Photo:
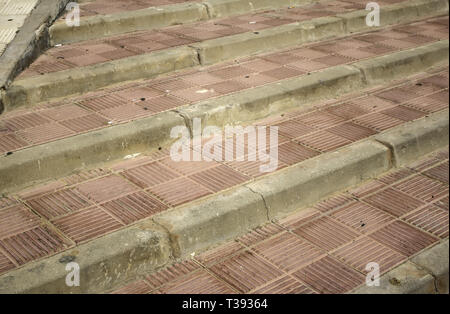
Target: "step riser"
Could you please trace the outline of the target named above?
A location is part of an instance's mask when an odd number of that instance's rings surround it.
[[[379,176],[394,168],[396,164],[401,164],[405,160],[393,160],[394,151],[408,143],[400,141],[382,144],[377,140],[386,135],[393,136],[410,133],[416,137],[416,143],[407,149],[418,159],[434,151],[448,146],[448,110],[446,110],[379,135],[334,152],[324,154],[248,184],[195,203],[162,213],[137,225],[92,241],[77,247],[77,253],[62,253],[39,262],[35,262],[0,277],[0,293],[93,293],[108,290],[121,283],[170,263],[174,257],[186,257],[205,248],[239,236],[251,229],[268,222],[275,217],[284,216],[298,209],[307,207],[339,191],[351,188],[365,181]],[[75,260],[81,268],[82,282],[81,287],[71,288],[66,285],[65,280],[68,273],[60,259],[74,254]],[[434,137],[433,144],[427,142]]]
[[[22,106],[38,103],[56,98],[87,92],[116,83],[140,79],[147,79],[179,69],[191,67],[198,65],[208,65],[235,58],[291,47],[310,42],[322,40],[332,37],[340,38],[353,32],[345,28],[351,19],[360,20],[358,16],[344,18],[330,17],[314,19],[308,22],[290,24],[265,30],[256,34],[252,32],[207,41],[187,47],[168,49],[163,51],[81,68],[73,70],[68,70],[22,80],[14,83],[2,98],[3,106],[6,111]],[[423,6],[423,0],[419,0],[394,6],[386,7],[386,15],[397,16],[398,12],[411,12],[404,17],[404,21],[412,21],[431,16],[427,10],[417,10]],[[448,0],[433,0],[432,3],[436,3],[438,10],[432,12],[433,17],[448,13]],[[386,23],[396,23],[395,18],[389,19]],[[367,26],[363,24],[360,30],[366,30]],[[170,62],[174,63],[172,68]],[[178,59],[176,54],[180,54]]]
[[[168,5],[111,15],[82,18],[79,27],[70,27],[64,22],[53,25],[49,30],[51,39],[51,45],[71,43],[81,41],[101,38],[107,36],[117,35],[135,31],[156,29],[173,25],[186,24],[194,22],[243,14],[264,10],[273,10],[295,6],[303,5],[314,2],[313,0],[258,0],[250,2],[247,0],[211,0],[201,3],[192,3]]]
[[[192,119],[200,117],[204,126],[210,125],[223,126],[230,124],[250,122],[278,112],[301,107],[306,109],[309,103],[318,100],[329,99],[351,91],[372,86],[378,82],[370,80],[370,76],[365,73],[363,61],[352,66],[339,66],[299,78],[287,80],[281,84],[276,83],[218,98],[211,102],[204,102],[173,112],[167,112],[126,124],[112,127],[33,147],[19,151],[9,156],[0,157],[0,191],[13,191],[36,182],[67,175],[77,169],[90,168],[100,165],[107,161],[118,160],[130,154],[156,150],[160,147],[168,145],[174,141],[170,136],[170,130],[174,127],[182,125],[190,126]],[[375,58],[368,68],[372,71],[388,71],[393,74],[387,77],[385,82],[409,74],[420,72],[443,62],[448,64],[448,40],[419,48],[396,53],[388,57]],[[391,59],[402,60],[402,58],[409,60],[409,64],[400,62],[390,62]]]

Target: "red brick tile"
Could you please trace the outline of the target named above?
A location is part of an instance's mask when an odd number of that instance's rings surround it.
[[[299,122],[292,120],[290,120],[276,125],[275,126],[279,128],[279,132],[280,134],[289,138],[296,138],[307,134],[315,131],[315,129],[311,126],[305,124],[301,122]]]
[[[277,225],[272,223],[270,223],[263,226],[258,227],[249,232],[242,236],[237,239],[239,242],[249,247],[254,245],[267,239],[277,234],[282,233],[283,229]]]
[[[356,124],[349,122],[351,123],[346,123],[338,126],[327,129],[327,131],[339,136],[343,137],[351,141],[358,141],[366,138],[370,136],[375,134],[376,132],[364,127],[356,125]]]
[[[309,126],[319,129],[329,128],[330,127],[341,123],[345,121],[345,119],[324,111],[317,111],[310,113],[300,117],[300,118],[294,120],[303,123]]]
[[[191,175],[190,178],[194,181],[200,184],[210,190],[214,192],[218,192],[227,189],[245,182],[249,180],[250,178],[224,165],[220,165],[220,166]]]
[[[448,186],[446,186],[440,182],[426,177],[422,175],[418,175],[409,178],[402,182],[395,185],[393,187],[409,195],[410,196],[425,202],[431,202],[436,199],[438,199],[446,195],[448,195],[449,191]]]
[[[114,175],[109,176],[92,181],[80,184],[77,187],[78,190],[89,199],[99,203],[107,201],[135,191],[139,188],[134,186],[126,180]]]
[[[339,247],[349,242],[358,237],[357,233],[341,225],[332,219],[327,217],[324,217],[319,219],[302,226],[295,230],[293,232],[312,243],[321,248],[325,250],[330,251]]]
[[[80,104],[84,107],[88,108],[95,111],[98,111],[123,105],[127,103],[127,100],[117,95],[111,94],[113,95],[106,95],[85,100],[81,101]]]
[[[202,270],[171,282],[167,285],[160,289],[161,292],[167,294],[196,294],[200,295],[211,294],[232,294],[236,292],[223,282],[207,272]]]
[[[111,293],[112,294],[149,294],[152,290],[152,288],[143,280],[139,280],[141,281],[134,282],[126,285],[118,289]]]
[[[364,201],[397,217],[399,217],[412,211],[426,204],[425,203],[411,197],[406,194],[399,191],[389,188],[364,199]]]
[[[318,131],[295,139],[302,144],[320,151],[323,152],[333,151],[339,148],[347,145],[352,143],[352,142],[342,137],[336,135],[332,133],[325,131]]]
[[[150,196],[144,192],[138,192],[134,194],[132,194],[106,203],[100,206],[127,225],[137,221],[151,216],[167,209],[167,206]]]
[[[0,240],[0,248],[8,252],[17,264],[22,265],[34,260],[60,251],[67,247],[63,239],[48,229],[42,227],[38,227],[7,238]]]
[[[41,111],[40,114],[50,119],[57,121],[61,121],[83,117],[89,114],[90,112],[76,105],[70,104],[69,105],[65,105]]]
[[[38,226],[40,222],[39,218],[30,211],[23,205],[17,205],[15,206],[0,210],[0,239],[11,237],[17,234],[34,228]]]
[[[28,199],[27,203],[30,207],[44,217],[50,220],[51,219],[91,206],[92,204],[75,189],[68,189],[49,194],[32,199]]]
[[[300,76],[305,73],[305,71],[298,69],[291,68],[285,67],[279,67],[281,68],[261,72],[261,74],[281,80],[287,79],[293,77]]]
[[[72,135],[74,132],[63,126],[55,123],[50,123],[23,130],[18,132],[18,135],[25,139],[29,142],[34,144],[38,144],[43,143],[62,138]]]
[[[401,219],[405,221],[434,235],[443,239],[449,237],[449,215],[448,211],[438,208],[433,205],[430,205],[426,207],[413,212],[409,214]]]
[[[210,194],[211,192],[201,186],[197,184],[193,181],[186,178],[178,178],[180,179],[173,180],[167,183],[164,183],[154,187],[150,188],[151,193],[155,195],[160,199],[166,203],[172,206],[177,206],[187,202],[189,202]],[[185,187],[189,187],[188,189]]]
[[[4,135],[0,135],[0,153],[5,153],[14,151],[19,149],[28,145],[26,141],[17,136],[13,134],[8,134]]]
[[[200,268],[200,265],[199,265],[193,261],[187,260],[182,262],[174,264],[159,271],[155,273],[150,274],[146,276],[146,280],[150,283],[151,287],[158,288],[178,278],[182,278],[182,277],[187,275],[187,274],[191,273]]]
[[[278,156],[279,160],[281,160],[284,164],[291,165],[295,164],[319,155],[318,152],[293,142],[289,142],[279,146],[278,151],[279,149]]]
[[[369,271],[365,269],[369,263],[377,263],[380,267],[380,274],[384,274],[396,266],[405,261],[406,257],[379,243],[367,237],[363,237],[333,252],[333,255],[345,263],[351,266],[361,272],[367,274]]]
[[[325,294],[340,294],[345,293],[355,288],[364,282],[365,278],[362,274],[340,262],[337,261],[327,256],[316,262],[292,274],[294,277],[305,283],[320,293]]]
[[[437,239],[402,222],[397,221],[371,234],[370,237],[400,253],[408,257],[417,253],[438,241]]]
[[[213,273],[242,293],[248,292],[282,275],[283,273],[259,257],[250,252],[245,252],[229,259],[224,262],[215,265],[210,269]]]
[[[222,245],[216,248],[211,249],[194,258],[204,265],[208,267],[212,266],[212,265],[222,261],[231,257],[239,252],[243,251],[245,248],[244,246],[235,241],[231,241],[227,243]]]
[[[60,122],[62,125],[71,130],[78,133],[84,132],[100,128],[107,126],[109,121],[106,119],[96,114],[91,114],[89,115],[72,119],[70,119]]]
[[[28,113],[21,115],[17,116],[7,119],[3,120],[2,123],[5,127],[11,131],[17,131],[31,128],[49,123],[51,121],[44,117],[35,113]]]
[[[164,166],[159,162],[152,162],[152,163],[128,170],[123,173],[124,176],[135,184],[143,188],[151,187],[157,185],[168,182],[177,178],[181,176],[180,175]]]
[[[315,294],[315,291],[314,291],[290,276],[285,276],[267,285],[265,285],[256,289],[251,292],[253,294]]]
[[[361,202],[355,202],[347,205],[333,213],[331,216],[348,226],[362,233],[369,233],[391,222],[395,219],[394,217],[381,210],[380,210]]]
[[[104,211],[96,207],[84,210],[57,219],[53,221],[53,224],[66,235],[71,239],[77,243],[92,239],[116,230],[122,227],[123,225]]]
[[[303,267],[324,256],[325,252],[319,249],[294,235],[285,232],[267,241],[253,247],[253,250],[281,269],[287,271],[291,271]]]

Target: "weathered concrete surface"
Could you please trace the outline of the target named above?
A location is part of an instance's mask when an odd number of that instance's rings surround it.
[[[171,259],[171,250],[169,240],[165,232],[159,227],[147,222],[122,230],[73,248],[68,251],[34,263],[0,276],[0,293],[5,294],[27,293],[50,294],[75,293],[92,293],[110,289],[119,283],[154,270],[166,264]],[[76,262],[80,268],[80,287],[69,287],[66,283],[66,276],[74,269],[66,270],[66,265],[71,262]]]
[[[276,177],[267,177],[247,185],[250,189],[263,197],[268,210],[270,219],[278,218],[286,215],[299,208],[307,207],[335,192],[351,187],[378,176],[391,168],[390,153],[388,148],[376,142],[370,140],[355,144],[340,150],[308,160],[278,173]]]
[[[390,147],[393,153],[393,161],[398,168],[416,160],[417,156],[426,154],[435,150],[439,147],[445,147],[449,142],[449,111],[448,109],[437,115],[433,115],[417,121],[413,123],[413,128],[408,124],[399,127],[394,130],[375,136],[376,140]]]
[[[128,155],[139,152],[156,150],[172,143],[170,136],[171,129],[176,126],[184,125],[184,119],[175,113],[167,112],[161,114],[122,125],[119,125],[57,141],[48,144],[36,146],[15,153],[9,156],[0,156],[0,191],[4,192],[22,187],[31,185],[36,182],[70,174],[77,169],[81,169],[87,166],[101,165],[109,161],[118,160]]]
[[[17,81],[12,84],[3,97],[3,102],[6,110],[10,110],[20,106],[24,106],[41,102],[45,100],[76,94],[80,94],[117,83],[122,83],[133,80],[153,78],[158,75],[198,65],[198,59],[195,51],[187,47],[180,47],[127,58],[104,63],[47,74],[42,76],[29,78]]]
[[[439,244],[428,250],[418,255],[412,259],[412,262],[428,271],[428,272],[432,274],[435,279],[435,287],[437,293],[445,294],[449,294],[449,241],[447,238],[443,243]]]
[[[176,257],[184,257],[221,241],[225,241],[244,233],[249,229],[263,224],[267,222],[267,213],[263,200],[260,195],[256,194],[245,187],[239,187],[227,192],[223,193],[211,198],[163,213],[154,217],[154,221],[161,225],[169,232],[172,243],[174,247],[174,253]]]
[[[107,15],[99,15],[81,18],[80,22],[80,26],[74,27],[69,26],[63,21],[57,23],[50,27],[49,31],[51,40],[51,45],[64,44],[80,41],[95,39],[107,36],[111,36],[141,30],[147,30],[175,25],[195,22],[205,20],[209,18],[206,6],[200,3],[190,2],[149,8],[135,11],[130,11]]]
[[[386,81],[404,77],[416,72],[419,69],[425,69],[434,65],[438,62],[448,62],[449,54],[449,40],[444,40],[435,43],[383,56],[357,62],[352,65],[360,69],[364,73],[364,77],[368,84],[380,84]]]
[[[363,286],[352,292],[355,294],[448,294],[449,280],[449,241],[447,238],[444,242],[426,250],[413,258],[409,261],[390,271],[380,277],[380,286],[376,287],[371,287]]]
[[[0,57],[0,95],[1,97],[1,91],[7,88],[15,77],[33,61],[40,55],[41,51],[48,47],[48,28],[55,19],[70,0],[41,0],[36,8],[26,20],[20,31],[8,46],[4,53]],[[0,114],[3,110],[3,106],[1,98],[0,99]]]

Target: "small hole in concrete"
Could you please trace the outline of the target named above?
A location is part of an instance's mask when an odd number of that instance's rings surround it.
[[[144,101],[146,100],[146,98],[142,98],[139,100]]]

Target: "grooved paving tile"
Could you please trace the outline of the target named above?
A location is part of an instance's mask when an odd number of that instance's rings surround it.
[[[402,182],[395,185],[394,188],[395,188],[417,199],[419,199],[425,202],[431,202],[436,199],[438,199],[446,195],[448,195],[449,191],[448,186],[446,186],[440,182],[429,178],[422,175],[418,175],[409,178]]]
[[[250,178],[224,165],[221,165],[208,170],[205,170],[190,176],[192,180],[213,191],[214,192],[218,192],[226,189],[240,184],[249,180]]]
[[[6,272],[15,268],[15,266],[12,262],[12,261],[8,259],[5,255],[0,252],[0,274],[2,274]]]
[[[267,239],[283,231],[283,229],[277,225],[272,223],[262,226],[256,228],[244,235],[238,238],[237,241],[238,241],[245,245],[249,247],[254,245]]]
[[[50,120],[46,119],[46,118],[35,113],[28,113],[26,114],[21,115],[14,117],[5,119],[1,121],[4,126],[8,129],[12,131],[17,131],[25,129],[27,129],[45,124],[50,122]]]
[[[387,130],[404,123],[403,121],[382,113],[374,113],[368,115],[357,118],[354,121],[355,123],[372,129],[378,132],[381,132]]]
[[[317,111],[305,115],[295,120],[318,129],[322,129],[337,125],[345,121],[346,120],[340,117],[324,111]]]
[[[402,180],[414,174],[415,173],[406,168],[402,168],[397,170],[392,171],[385,175],[384,175],[377,179],[379,181],[387,185],[390,185]]]
[[[19,131],[18,135],[25,139],[29,142],[35,144],[39,144],[66,137],[74,134],[74,132],[63,126],[55,123],[49,123]]]
[[[349,119],[353,119],[365,114],[367,114],[369,111],[354,104],[350,103],[343,103],[345,104],[341,104],[328,108],[327,111],[336,116],[338,116],[346,120]]]
[[[437,206],[438,206],[438,207],[447,211],[449,211],[449,196],[447,196],[438,201],[433,204]]]
[[[325,255],[325,252],[290,233],[285,232],[276,237],[255,246],[253,250],[281,269],[287,271],[291,271],[304,266]]]
[[[445,109],[448,108],[448,104],[431,97],[431,95],[427,95],[427,96],[419,98],[414,99],[405,103],[404,105],[407,106],[424,111],[431,113],[437,112]]]
[[[108,120],[96,114],[90,114],[85,116],[77,118],[72,119],[68,119],[59,123],[69,129],[75,132],[79,133],[88,131],[103,127],[108,125]]]
[[[13,134],[7,134],[5,135],[0,135],[0,153],[5,153],[17,150],[28,145],[28,143],[24,140]]]
[[[262,72],[261,73],[261,74],[281,80],[287,79],[293,77],[299,76],[305,73],[305,71],[297,69],[286,67],[282,67],[275,69]]]
[[[41,111],[40,114],[46,117],[55,121],[61,121],[83,117],[89,114],[90,112],[76,105],[72,104],[67,104],[69,105],[64,105],[56,107],[57,108],[52,108]]]
[[[110,213],[122,221],[126,225],[130,224],[137,221],[151,216],[166,209],[168,207],[144,192],[137,192],[137,193],[126,196],[106,203],[100,206]]]
[[[221,95],[213,90],[202,87],[194,87],[192,88],[171,92],[171,95],[178,97],[183,100],[189,102],[195,102],[211,98],[218,96],[220,96]]]
[[[312,132],[316,130],[315,129],[302,123],[291,120],[275,125],[275,126],[279,128],[279,132],[280,134],[290,138],[295,138]]]
[[[371,194],[386,187],[387,187],[384,183],[374,180],[360,186],[356,188],[350,190],[347,192],[358,198],[361,198]]]
[[[308,159],[319,155],[319,153],[304,146],[293,142],[289,142],[279,146],[278,151],[278,158],[284,163],[288,165],[292,165]]]
[[[364,234],[369,233],[393,221],[395,218],[383,211],[361,202],[355,202],[347,205],[333,213],[331,216],[348,226]]]
[[[126,178],[135,184],[143,188],[152,187],[160,184],[165,183],[180,177],[180,175],[173,171],[169,169],[159,162],[152,162],[152,163],[128,170],[123,173]]]
[[[315,294],[317,293],[306,286],[290,276],[285,276],[269,284],[252,291],[251,294]]]
[[[410,108],[408,108],[404,106],[397,106],[392,108],[382,111],[382,113],[402,121],[411,121],[425,116],[427,114],[426,113]]]
[[[210,191],[197,184],[193,181],[186,178],[179,178],[172,181],[150,188],[149,191],[163,201],[171,206],[177,206],[182,204],[188,202],[192,201],[212,193]]]
[[[430,156],[426,158],[413,163],[408,165],[408,167],[418,172],[421,172],[428,169],[433,167],[439,163],[442,162],[435,156]]]
[[[109,176],[92,181],[80,184],[77,187],[78,190],[89,199],[94,201],[100,203],[116,198],[118,198],[123,195],[136,191],[138,188],[127,182],[126,180],[114,175]]]
[[[332,219],[328,217],[324,217],[317,220],[313,221],[294,230],[293,232],[298,235],[319,247],[325,250],[330,251],[339,247],[348,242],[359,236],[358,234],[350,229],[341,225]]]
[[[369,96],[350,101],[354,104],[370,112],[375,112],[394,107],[395,105],[393,102],[385,99],[380,98],[374,95],[369,95]]]
[[[82,101],[79,104],[94,111],[98,111],[123,105],[127,103],[127,100],[126,100],[122,98],[117,95],[106,95],[98,97]]]
[[[365,267],[370,263],[377,263],[380,267],[380,274],[384,274],[399,264],[405,261],[406,257],[379,243],[367,237],[363,237],[339,249],[331,254],[345,263],[363,273],[367,273],[369,271]]]
[[[201,254],[195,258],[196,260],[205,266],[209,267],[217,263],[229,258],[239,252],[243,250],[245,247],[236,241],[231,241],[227,243],[222,245],[216,248],[211,249]]]
[[[365,276],[342,263],[327,256],[318,261],[299,270],[292,274],[294,277],[305,283],[320,293],[325,294],[340,294],[345,293],[357,287],[365,281]]]
[[[246,68],[242,66],[230,66],[232,67],[228,67],[210,72],[210,74],[217,77],[223,79],[221,80],[226,80],[252,73],[252,70]]]
[[[305,209],[298,212],[299,213],[292,214],[280,220],[278,223],[285,228],[289,230],[293,230],[298,228],[302,225],[312,221],[321,216],[321,212],[315,209],[311,208],[307,209]]]
[[[99,169],[87,170],[76,173],[73,174],[67,177],[62,179],[65,182],[69,185],[72,185],[84,182],[85,181],[99,177],[105,176],[111,173],[110,172],[109,170],[101,169],[102,168]]]
[[[160,291],[166,294],[196,294],[200,295],[211,294],[232,294],[236,292],[228,286],[223,282],[219,280],[215,277],[203,270],[188,275],[180,279],[178,279],[161,288]]]
[[[358,141],[368,137],[372,135],[376,134],[376,132],[364,127],[355,124],[350,122],[350,123],[341,124],[341,125],[328,129],[327,130],[327,131],[339,136],[343,137],[351,141]]]
[[[0,210],[0,239],[13,236],[15,234],[29,230],[38,226],[40,222],[39,218],[30,211],[23,205],[17,205],[6,209]]]
[[[352,142],[344,138],[329,132],[325,131],[318,131],[298,138],[295,140],[302,144],[313,148],[318,150],[322,152],[327,152],[332,151],[344,146],[351,144]]]
[[[211,90],[221,94],[227,94],[236,92],[247,88],[247,86],[236,81],[229,80],[223,82],[217,83],[210,85],[205,86],[205,89]]]
[[[251,252],[244,252],[212,267],[209,269],[216,275],[242,293],[248,292],[282,275],[282,272]]]
[[[424,172],[424,174],[435,179],[445,183],[449,184],[449,163],[448,161],[444,163],[428,170]]]
[[[180,99],[166,95],[164,96],[155,97],[136,104],[140,105],[144,110],[148,110],[152,113],[157,113],[165,111],[184,105],[185,103]]]
[[[151,293],[152,289],[151,288],[144,280],[139,280],[141,281],[134,282],[124,286],[118,289],[111,293],[112,294],[147,294]]]
[[[0,210],[11,206],[14,205],[18,204],[18,201],[10,197],[0,197]]]
[[[377,94],[376,96],[393,102],[396,103],[403,103],[411,100],[418,97],[418,95],[417,95],[411,91],[409,91],[399,88],[393,88],[395,89],[388,90]]]
[[[410,196],[397,190],[393,190],[392,188],[389,188],[380,192],[370,196],[364,199],[364,201],[375,207],[383,210],[395,216],[395,217],[399,217],[416,209],[426,204],[425,203]]]
[[[267,167],[272,168],[269,166],[269,162],[263,162],[258,160],[256,161],[252,161],[246,160],[248,161],[235,161],[227,163],[227,165],[239,171],[248,176],[256,178],[265,175],[269,173],[264,172],[262,171],[267,169],[261,168],[263,167]],[[278,161],[278,168],[274,170],[276,171],[286,167],[287,165],[280,161]],[[273,169],[268,169],[271,170]]]
[[[212,161],[175,161],[170,157],[161,160],[160,162],[172,170],[188,176],[216,167],[220,164],[218,162]]]
[[[438,239],[431,236],[408,225],[399,221],[393,223],[371,234],[370,237],[383,244],[408,257],[424,249],[438,241]]]
[[[124,225],[99,208],[95,207],[90,209],[86,209],[54,220],[53,224],[66,235],[77,243],[97,237],[116,230]]]
[[[448,211],[443,210],[432,205],[426,207],[418,210],[409,214],[401,219],[434,235],[443,239],[449,236],[449,215]]]
[[[44,217],[50,220],[68,213],[82,209],[93,205],[83,197],[77,190],[73,189],[68,189],[49,194],[39,197],[32,199],[27,200],[27,204],[34,210]]]
[[[155,273],[150,274],[146,276],[146,279],[150,284],[153,288],[158,288],[178,278],[180,278],[200,268],[200,265],[199,265],[193,261],[187,260],[170,266]]]
[[[17,264],[22,265],[33,260],[50,255],[50,254],[58,252],[67,247],[63,240],[59,236],[43,227],[38,227],[7,238],[0,240],[0,248],[1,248],[10,254]]]
[[[354,201],[354,198],[349,195],[345,194],[340,194],[335,196],[334,196],[322,201],[321,201],[314,205],[314,208],[319,210],[323,213],[326,213],[336,209],[344,205]]]

